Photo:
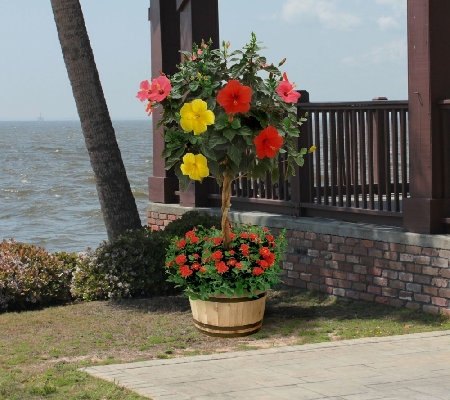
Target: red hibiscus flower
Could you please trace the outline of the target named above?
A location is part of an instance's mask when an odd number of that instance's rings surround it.
[[[285,102],[290,103],[297,103],[298,100],[300,96],[300,93],[299,93],[294,90],[295,86],[295,84],[291,84],[288,79],[286,73],[283,73],[283,81],[281,81],[276,89],[276,92],[282,97]]]
[[[262,130],[256,138],[254,138],[254,141],[256,148],[257,157],[261,159],[265,157],[272,158],[276,156],[276,152],[280,149],[284,142],[283,137],[281,137],[275,127],[269,125],[266,129]]]
[[[219,91],[217,97],[217,101],[224,109],[227,114],[246,113],[250,108],[250,104],[252,93],[252,89],[248,86],[242,85],[239,81],[235,80],[229,80],[225,87]]]

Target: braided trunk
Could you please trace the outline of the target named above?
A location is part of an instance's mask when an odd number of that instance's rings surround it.
[[[231,205],[231,179],[229,175],[225,171],[222,187],[222,220],[221,224],[223,241],[223,247],[227,250],[231,248],[231,226],[228,215]]]

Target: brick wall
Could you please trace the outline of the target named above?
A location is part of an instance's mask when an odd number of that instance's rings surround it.
[[[285,229],[288,242],[288,248],[283,265],[283,280],[287,285],[312,290],[316,290],[340,297],[381,303],[397,307],[420,309],[426,312],[450,314],[450,235],[427,235],[404,232],[399,228],[312,218],[296,218],[270,214],[246,212],[231,212],[230,217],[233,221],[248,222],[269,227],[275,232]],[[150,203],[147,212],[149,225],[154,229],[160,229],[190,209],[178,206]],[[212,209],[197,209],[209,213],[218,214],[220,210]]]

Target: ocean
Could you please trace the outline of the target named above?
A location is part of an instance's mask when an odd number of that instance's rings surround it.
[[[61,251],[74,252],[98,247],[107,237],[96,189],[93,174],[79,121],[0,122],[0,239],[11,239],[43,247],[51,252]],[[113,124],[122,157],[141,218],[142,225],[146,223],[146,206],[148,202],[148,177],[152,175],[152,128],[150,119],[135,121],[115,121]]]

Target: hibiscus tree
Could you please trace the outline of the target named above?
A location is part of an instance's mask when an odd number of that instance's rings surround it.
[[[191,180],[200,181],[211,175],[222,189],[222,227],[224,249],[230,248],[231,240],[229,215],[232,181],[238,177],[248,177],[254,179],[265,179],[267,172],[271,173],[273,182],[280,176],[278,154],[283,153],[283,173],[286,178],[295,174],[295,165],[302,165],[304,155],[309,151],[305,148],[299,149],[296,140],[299,135],[299,127],[306,118],[298,118],[296,104],[300,95],[295,89],[295,84],[290,82],[286,73],[279,70],[285,60],[281,61],[278,65],[268,64],[266,58],[259,54],[260,48],[254,33],[251,39],[241,51],[229,52],[229,43],[223,43],[222,49],[212,49],[208,43],[195,44],[191,52],[182,52],[184,59],[178,67],[178,72],[169,77],[162,75],[150,81],[142,81],[137,98],[147,102],[147,111],[151,113],[157,106],[162,105],[162,115],[160,123],[164,126],[166,146],[162,154],[166,161],[166,169],[173,168],[180,181],[181,190],[185,189]],[[258,268],[263,268],[269,261],[265,260]]]

